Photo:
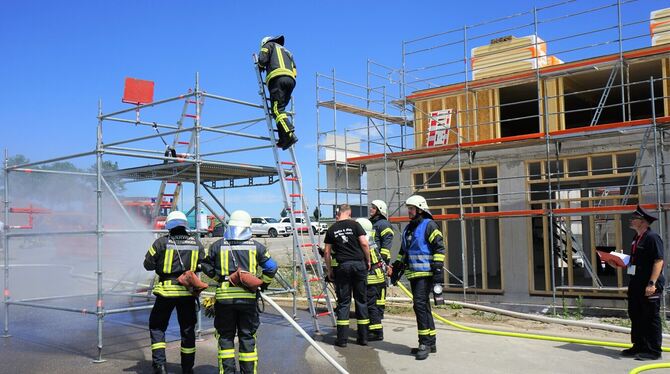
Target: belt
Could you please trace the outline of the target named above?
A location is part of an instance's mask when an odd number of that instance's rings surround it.
[[[375,270],[379,268],[383,268],[386,264],[382,261],[379,262],[372,265],[370,270]]]
[[[179,275],[171,275],[167,276],[159,276],[159,282],[172,281],[177,281]]]

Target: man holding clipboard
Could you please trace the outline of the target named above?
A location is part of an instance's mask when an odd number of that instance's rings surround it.
[[[638,205],[630,220],[630,227],[636,231],[632,246],[629,261],[626,257],[612,258],[604,255],[600,256],[612,266],[626,267],[629,276],[628,295],[628,313],[631,320],[631,339],[633,346],[622,351],[621,355],[627,357],[634,357],[638,360],[657,360],[661,358],[662,330],[660,315],[660,304],[665,280],[663,274],[663,242],[659,235],[651,230],[650,224],[658,219],[648,213]]]

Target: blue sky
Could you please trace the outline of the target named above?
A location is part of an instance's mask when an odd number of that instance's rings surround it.
[[[0,48],[4,57],[0,69],[0,81],[4,83],[0,96],[0,148],[8,148],[10,155],[23,154],[34,161],[94,149],[95,143],[97,100],[102,99],[105,112],[127,108],[120,101],[125,76],[156,81],[155,99],[169,97],[185,92],[193,84],[195,72],[200,72],[202,88],[209,92],[254,102],[258,100],[255,77],[251,65],[250,55],[257,51],[260,39],[266,35],[285,34],[287,47],[294,53],[299,72],[298,84],[294,94],[297,115],[296,126],[300,139],[297,148],[311,207],[316,201],[315,73],[336,69],[338,77],[354,82],[365,83],[365,61],[370,58],[390,66],[400,66],[402,41],[531,9],[553,3],[546,1],[531,2],[511,0],[455,2],[441,1],[324,1],[282,2],[275,9],[267,2],[219,1],[4,1],[0,6]],[[281,209],[279,189],[275,187],[228,190],[225,200],[230,210],[247,209],[254,215],[277,215]],[[539,34],[547,40],[569,30],[612,25],[596,16],[541,27]],[[256,116],[234,108],[209,108],[214,105],[206,102],[202,119],[209,124]],[[652,10],[669,6],[663,1],[644,0],[626,6],[624,20],[643,20]],[[149,135],[152,129],[119,124],[104,133],[112,139]],[[137,183],[128,186],[128,195],[155,195],[156,183]],[[272,165],[271,153],[267,150],[246,154],[245,162]],[[561,58],[571,60],[612,51],[612,44],[603,49],[567,52]],[[464,49],[461,44],[459,52],[444,50],[425,58],[427,62],[450,60]],[[180,111],[174,107],[155,113],[157,120],[174,123]],[[207,145],[213,150],[231,145],[227,138],[211,139]],[[613,1],[580,1],[573,9],[584,9]],[[625,49],[649,45],[648,38],[628,41]],[[115,158],[121,166],[139,165],[137,160]],[[85,168],[92,163],[91,159],[73,161]],[[648,30],[648,23],[630,27],[633,36],[633,29]],[[517,36],[532,34],[532,28],[513,33]],[[557,41],[548,48],[565,48]],[[550,20],[552,8],[543,13]],[[598,38],[585,36],[585,43]],[[160,150],[160,144],[146,144]],[[614,19],[609,8],[609,22]]]

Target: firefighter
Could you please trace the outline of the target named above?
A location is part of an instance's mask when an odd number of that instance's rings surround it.
[[[626,271],[630,275],[627,295],[628,299],[628,313],[631,320],[631,339],[633,346],[622,351],[621,355],[625,357],[634,357],[641,361],[661,359],[662,349],[662,326],[660,312],[660,308],[665,280],[663,272],[664,258],[664,247],[661,237],[655,232],[651,230],[650,225],[658,219],[651,215],[638,205],[630,219],[630,228],[636,231],[632,245],[630,262]]]
[[[387,219],[387,206],[385,202],[381,200],[372,200],[370,207],[370,221],[373,227],[372,234],[372,240],[380,256],[379,260],[384,263],[379,263],[382,271],[385,269],[389,272],[388,276],[390,276],[391,268],[389,265],[394,234],[393,230],[390,223]],[[374,280],[368,276],[368,304],[370,312],[369,341],[379,341],[383,340],[383,327],[381,321],[383,319],[386,299],[386,279],[380,283],[381,276],[376,275]],[[375,261],[373,258],[372,262],[374,265]]]
[[[155,271],[159,278],[153,289],[156,299],[150,315],[149,321],[152,355],[152,364],[154,373],[166,373],[165,334],[172,312],[176,306],[181,338],[181,364],[183,373],[192,373],[195,359],[195,339],[196,315],[197,310],[196,297],[188,287],[179,283],[177,279],[187,271],[197,272],[199,263],[204,259],[205,255],[204,247],[195,236],[190,235],[187,231],[187,219],[183,212],[173,211],[167,216],[165,228],[169,230],[168,234],[155,240],[149,249],[145,257],[144,266],[146,270]]]
[[[271,104],[271,113],[275,120],[279,137],[278,146],[285,150],[290,147],[298,141],[298,139],[294,132],[294,128],[288,115],[285,111],[285,109],[291,99],[291,95],[296,84],[297,71],[293,56],[284,46],[284,35],[277,36],[268,36],[263,38],[260,45],[261,49],[259,54],[258,63],[259,68],[266,71],[266,83],[269,89]]]
[[[325,245],[325,260],[329,279],[334,279],[337,301],[336,311],[337,323],[337,336],[335,345],[341,347],[347,347],[349,319],[352,291],[355,301],[355,310],[357,322],[357,344],[367,346],[369,321],[366,293],[367,274],[371,267],[371,261],[368,243],[367,234],[360,224],[351,219],[351,207],[347,204],[341,204],[336,215],[337,221],[327,230],[324,241]],[[338,264],[334,272],[332,265],[333,254]]]
[[[235,281],[236,270],[249,273],[257,280],[255,276],[258,266],[262,267],[262,275],[259,281],[261,291],[265,290],[273,279],[277,270],[277,265],[263,245],[252,239],[251,224],[251,217],[246,211],[238,210],[232,213],[223,237],[211,245],[208,255],[202,264],[202,271],[219,284],[216,290],[216,298],[214,324],[218,337],[218,362],[219,372],[227,374],[236,372],[235,351],[234,340],[237,333],[239,344],[239,364],[241,373],[257,373],[258,355],[256,345],[256,333],[260,324],[259,313],[257,307],[257,291],[247,287],[242,283]]]
[[[378,341],[383,340],[382,327],[383,310],[385,297],[386,281],[386,265],[373,238],[374,232],[373,224],[366,218],[358,218],[356,220],[366,232],[369,244],[369,248],[371,260],[371,266],[367,276],[367,290],[366,294],[368,311],[370,322],[368,336],[368,341]]]
[[[406,268],[405,276],[410,282],[412,292],[414,296],[413,307],[416,316],[418,332],[418,347],[411,350],[417,360],[425,360],[430,353],[436,353],[436,332],[431,310],[429,299],[431,291],[436,293],[435,289],[439,290],[440,297],[444,281],[443,268],[445,253],[441,231],[438,226],[433,220],[426,201],[422,196],[414,195],[409,197],[406,201],[410,222],[406,227],[401,238],[401,247],[397,259],[393,265],[393,272]]]

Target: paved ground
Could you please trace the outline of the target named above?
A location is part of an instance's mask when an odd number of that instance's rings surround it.
[[[620,357],[616,349],[476,334],[438,326],[438,353],[421,362],[415,361],[408,351],[416,345],[416,326],[413,319],[389,316],[385,321],[386,340],[362,347],[355,344],[353,336],[347,349],[334,347],[334,330],[326,326],[323,336],[315,334],[306,312],[299,312],[299,323],[315,337],[323,348],[351,373],[399,373],[428,372],[451,373],[625,373],[642,363]],[[106,316],[104,327],[104,364],[91,363],[97,352],[95,318],[89,315],[15,306],[10,306],[10,338],[0,338],[0,373],[36,373],[41,372],[64,373],[149,373],[151,368],[149,336],[146,328],[149,312],[145,310]],[[259,373],[332,373],[336,372],[285,320],[267,306],[258,335],[260,356]],[[12,296],[32,297],[72,291],[74,283],[67,268],[60,267],[51,269],[20,268],[12,272],[12,290],[24,286]],[[204,340],[198,342],[196,373],[216,373],[216,344],[212,334],[203,334]],[[179,338],[175,315],[168,333],[168,355],[170,372],[179,372]],[[55,305],[81,308],[95,305],[95,298],[83,297],[45,303]],[[289,253],[291,237],[268,240],[274,257]],[[34,251],[16,251],[13,256],[16,264],[33,261]],[[106,308],[129,305],[130,299],[126,297],[106,298]],[[85,285],[78,291],[94,291],[94,281],[76,278]],[[576,334],[583,338],[606,335],[577,329]],[[626,342],[628,336],[610,333],[607,339]],[[545,325],[536,327],[541,334],[553,329]],[[508,325],[494,328],[518,328],[519,324],[510,321]],[[211,320],[206,319],[204,329],[211,329]],[[51,263],[44,253],[40,252],[44,263]],[[143,304],[143,300],[133,299],[134,305]],[[0,307],[0,316],[4,316],[4,310]],[[453,311],[443,310],[445,316]]]
[[[417,362],[408,352],[416,343],[416,326],[412,319],[392,317],[385,320],[386,340],[362,347],[355,344],[353,335],[347,348],[333,347],[334,331],[326,327],[324,335],[314,335],[321,346],[351,373],[404,373],[417,372],[468,373],[626,373],[641,363],[630,359],[619,358],[617,349],[502,337],[470,333],[438,326],[438,352],[425,361]],[[11,306],[10,338],[0,339],[0,373],[31,373],[42,372],[65,373],[150,373],[150,354],[148,332],[145,327],[148,319],[148,310],[110,316],[105,319],[104,336],[104,356],[107,361],[101,364],[91,363],[96,354],[95,321],[91,316]],[[268,310],[262,317],[262,325],[258,334],[260,358],[259,373],[332,373],[336,372],[289,324],[273,311]],[[212,334],[205,334],[203,341],[198,342],[196,373],[216,373],[216,344]],[[169,331],[168,355],[171,372],[179,372],[179,346],[177,325],[174,317]],[[299,319],[302,326],[311,331],[309,319]],[[623,342],[625,336],[613,336]],[[211,321],[207,319],[205,328],[211,326]]]

